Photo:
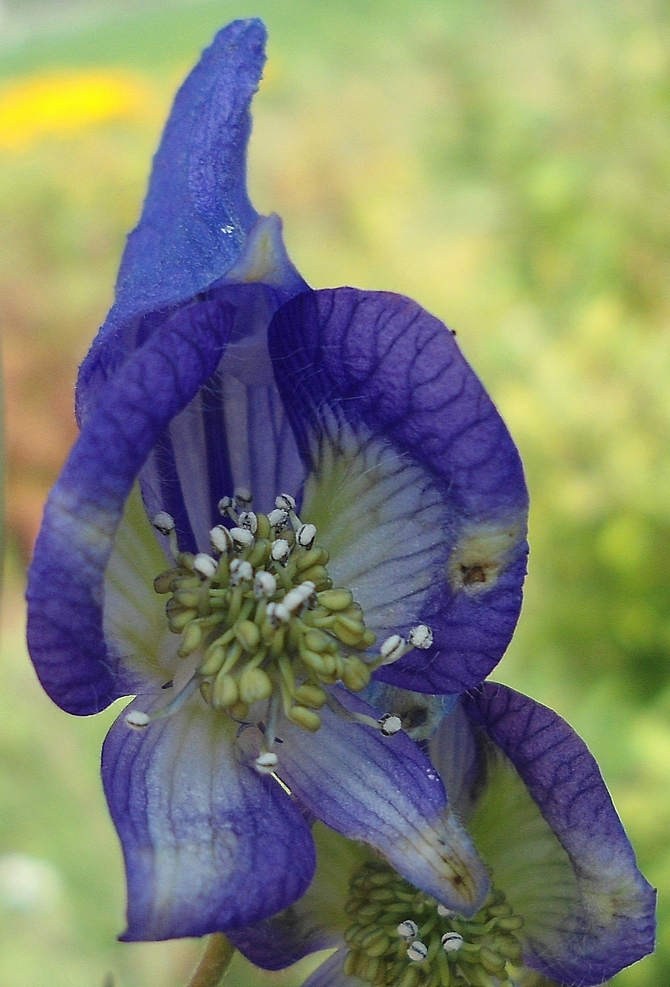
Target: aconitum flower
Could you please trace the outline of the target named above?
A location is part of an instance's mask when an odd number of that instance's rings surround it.
[[[299,898],[312,878],[315,854],[306,812],[350,838],[365,841],[419,888],[467,914],[479,908],[489,882],[467,837],[450,815],[442,783],[397,716],[380,712],[359,696],[373,679],[436,694],[456,693],[478,684],[502,656],[518,618],[526,556],[526,493],[520,460],[503,422],[446,328],[412,301],[392,294],[344,288],[311,292],[286,256],[277,217],[259,217],[247,198],[244,169],[250,104],[264,61],[265,30],[259,21],[235,22],[220,33],[179,92],[155,161],[142,218],[127,242],[112,309],[80,371],[76,401],[81,434],[49,498],[29,577],[29,648],[42,685],[60,707],[79,716],[96,712],[121,696],[137,696],[112,728],[104,747],[102,771],[107,800],[123,846],[128,880],[128,939],[157,939],[227,930],[269,916]]]
[[[600,984],[653,949],[655,894],[636,867],[634,854],[592,755],[567,723],[551,710],[502,685],[486,682],[481,688],[459,698],[430,741],[431,754],[447,788],[454,813],[468,831],[490,874],[490,890],[477,913],[465,916],[422,891],[365,848],[319,826],[316,833],[319,861],[315,881],[303,899],[280,915],[231,935],[235,943],[258,966],[277,970],[316,950],[336,947],[336,952],[309,978],[304,987],[486,987],[583,987]],[[426,697],[397,694],[395,707],[406,712],[421,707]]]

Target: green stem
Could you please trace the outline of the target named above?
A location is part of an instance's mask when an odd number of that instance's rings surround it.
[[[204,953],[199,963],[186,987],[219,987],[223,982],[227,973],[236,950],[222,933],[216,933],[209,937]]]

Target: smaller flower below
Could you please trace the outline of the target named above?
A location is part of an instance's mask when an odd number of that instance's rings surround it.
[[[317,824],[314,832],[319,857],[315,880],[301,901],[274,918],[231,933],[232,941],[258,966],[278,970],[312,951],[337,947],[332,956],[310,977],[304,987],[579,987],[598,985],[654,949],[655,893],[637,869],[633,851],[614,809],[596,763],[580,738],[552,711],[502,685],[486,682],[480,689],[458,699],[427,743],[445,783],[453,812],[472,839],[488,870],[491,886],[476,910],[467,916],[438,897],[417,888],[410,875],[400,876],[388,862]],[[396,692],[401,718],[430,698]]]
[[[350,881],[350,895],[344,909],[352,922],[343,934],[349,950],[343,968],[345,976],[356,976],[368,984],[433,984],[437,987],[486,983],[487,975],[501,985],[512,985],[511,968],[521,963],[522,945],[516,934],[524,923],[507,902],[503,891],[491,890],[481,909],[469,920],[416,889],[381,861],[368,860],[356,871]]]

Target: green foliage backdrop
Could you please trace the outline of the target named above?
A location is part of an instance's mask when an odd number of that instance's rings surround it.
[[[500,407],[523,452],[532,496],[530,576],[519,631],[496,676],[555,707],[577,727],[597,755],[647,875],[661,890],[659,952],[613,980],[616,987],[653,987],[670,981],[670,660],[670,340],[670,132],[668,128],[670,7],[654,0],[352,0],[322,5],[309,0],[185,0],[180,4],[5,4],[0,45],[0,310],[6,380],[9,550],[0,677],[0,987],[104,987],[178,987],[198,954],[198,943],[119,945],[114,940],[123,926],[123,866],[97,778],[100,741],[115,711],[84,721],[68,718],[42,697],[26,657],[23,639],[22,574],[39,521],[40,506],[75,435],[71,406],[76,367],[106,311],[125,234],[136,219],[150,160],[174,90],[216,28],[236,16],[262,15],[270,28],[270,62],[257,100],[251,154],[251,191],[259,210],[281,212],[291,256],[314,286],[348,284],[407,292],[449,323]],[[239,962],[230,987],[298,984],[297,974],[255,977]]]

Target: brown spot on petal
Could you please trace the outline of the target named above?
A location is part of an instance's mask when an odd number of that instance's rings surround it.
[[[451,589],[455,592],[462,591],[470,595],[489,591],[494,586],[505,567],[514,549],[524,534],[525,527],[518,519],[497,524],[487,523],[472,525],[464,528],[451,553],[447,566],[447,578]]]

